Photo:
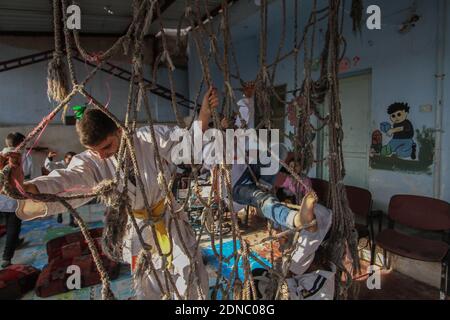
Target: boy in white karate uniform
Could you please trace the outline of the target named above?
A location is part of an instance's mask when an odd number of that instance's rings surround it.
[[[44,165],[45,169],[49,171],[50,172],[54,170],[67,168],[70,163],[71,159],[76,155],[76,153],[71,151],[67,152],[64,156],[64,159],[60,161],[54,161],[54,157],[58,154],[56,152],[52,151],[51,150],[48,154],[47,158],[45,160]]]
[[[70,151],[65,154],[63,160],[59,161],[54,161],[55,156],[56,158],[57,153],[53,151],[50,151],[47,156],[44,163],[44,167],[48,172],[49,173],[53,171],[54,170],[67,168],[70,163],[71,159],[77,154],[74,152]],[[72,215],[70,215],[70,221],[69,225],[74,228],[77,227],[77,226]],[[58,214],[57,218],[57,222],[59,223],[63,223],[63,214]]]
[[[15,216],[14,212],[17,207],[17,203],[12,199],[2,196],[0,199],[0,212],[2,212],[6,220],[6,238],[1,267],[5,268],[9,266],[14,256],[15,250],[25,244],[25,240],[19,237],[21,230],[22,221]],[[0,155],[6,156],[6,155],[14,150],[25,138],[25,136],[19,132],[13,132],[8,134],[5,140],[6,146],[1,152]],[[29,180],[33,173],[32,157],[24,151],[20,156],[21,158],[22,168],[25,180]]]
[[[304,224],[309,224],[315,219],[316,225],[301,231],[297,244],[297,248],[293,254],[287,278],[287,283],[290,300],[331,300],[334,298],[335,286],[335,277],[336,269],[335,265],[330,262],[324,261],[322,252],[316,254],[322,250],[321,246],[331,226],[332,220],[332,211],[319,204],[315,204],[314,209],[314,215],[304,215],[302,220]],[[269,272],[263,269],[256,269],[252,271],[257,289],[259,298],[264,299],[273,299],[273,279]]]
[[[78,188],[82,190],[91,189],[104,180],[114,179],[117,163],[116,155],[120,145],[122,132],[110,118],[100,110],[88,109],[81,120],[77,124],[77,130],[81,142],[88,150],[73,157],[67,169],[56,170],[45,176],[37,178],[22,186],[28,193],[60,193],[64,195],[76,193],[64,191]],[[155,126],[156,142],[152,140],[149,126],[141,128],[134,134],[134,143],[138,165],[152,213],[146,213],[143,196],[135,181],[127,181],[133,214],[141,227],[148,216],[161,216],[168,210],[164,203],[163,193],[157,181],[159,171],[155,162],[155,143],[158,144],[160,154],[167,166],[164,171],[166,179],[170,180],[171,149],[179,141],[172,141],[169,134],[177,129],[164,126]],[[184,298],[187,294],[190,299],[204,299],[208,291],[208,278],[199,249],[195,250],[196,241],[191,227],[184,212],[179,220],[180,236],[173,221],[169,227],[169,211],[163,219],[155,224],[158,235],[158,239],[172,237],[171,251],[169,272],[173,279],[179,294]],[[62,213],[65,209],[60,203],[45,203],[19,199],[16,214],[22,221]],[[136,232],[129,219],[124,238],[123,253],[123,260],[129,263],[134,272],[138,256],[142,249]],[[154,273],[148,272],[142,280],[134,283],[138,299],[150,299],[155,300],[163,298]],[[211,88],[204,97],[198,119],[201,123],[203,132],[207,127],[212,110],[219,105],[216,89]],[[165,284],[163,258],[157,253],[151,228],[146,227],[143,232],[143,239],[153,247],[152,258],[158,277],[163,285]],[[21,168],[17,166],[18,158],[11,155],[8,162],[13,166],[12,173],[16,180],[23,182]],[[196,270],[195,274],[198,281],[194,281],[188,289],[188,277],[195,264]],[[92,199],[70,200],[71,206],[80,207]],[[189,252],[185,252],[182,242],[183,240]],[[177,295],[173,294],[167,298],[176,299]],[[119,187],[123,188],[124,182],[122,178]],[[170,235],[167,230],[171,230]]]

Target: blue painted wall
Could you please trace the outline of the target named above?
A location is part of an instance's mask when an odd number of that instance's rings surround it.
[[[411,109],[409,117],[417,128],[424,126],[435,128],[436,106],[437,36],[438,0],[417,0],[417,12],[422,18],[411,32],[404,34],[398,32],[399,25],[409,16],[412,1],[408,0],[389,1],[385,0],[364,1],[365,6],[373,4],[380,6],[382,11],[382,29],[371,31],[364,27],[361,35],[355,36],[351,29],[351,21],[349,17],[350,1],[347,1],[344,35],[347,41],[346,55],[351,60],[356,56],[361,58],[357,66],[352,66],[348,73],[370,70],[372,75],[371,122],[369,130],[378,129],[380,122],[388,120],[386,109],[392,102],[403,101],[410,103]],[[232,23],[233,29],[233,38],[241,71],[249,79],[254,78],[258,69],[259,41],[259,14],[253,1],[242,1],[233,6],[230,11],[230,15],[248,12]],[[376,208],[386,209],[391,196],[400,193],[433,196],[433,175],[421,174],[409,174],[400,172],[373,170],[368,167],[369,175],[369,187],[373,194]],[[450,72],[450,33],[446,34],[446,71],[443,127],[444,131],[442,143],[442,198],[450,202],[450,166],[450,134],[447,129],[450,124],[449,97],[448,92],[450,88],[449,76]],[[281,20],[281,1],[274,1],[269,6],[268,61],[274,61],[281,36],[282,25]],[[276,84],[288,84],[288,90],[294,89],[294,59],[288,59],[279,65],[276,80]],[[287,31],[283,53],[287,52],[293,47],[294,27],[294,1],[287,1]],[[201,75],[196,54],[191,51],[189,67],[189,90],[192,98],[195,83],[199,81]],[[311,9],[311,1],[301,1],[300,25],[302,30]],[[317,28],[316,56],[318,56],[326,28],[322,22]],[[432,112],[420,112],[420,105],[432,105]],[[450,30],[450,6],[447,6],[447,30]],[[216,85],[221,88],[220,74],[215,72],[213,78],[217,81]],[[300,58],[299,75],[301,82],[303,67],[302,54]],[[323,8],[326,1],[320,0],[317,8]]]
[[[450,128],[450,66],[450,5],[447,0],[446,21],[446,32],[445,53],[445,73],[446,75],[444,83],[444,103],[443,126],[444,133],[443,134],[443,138],[442,151],[443,155],[442,160],[442,189],[441,191],[443,196],[446,201],[450,201]]]

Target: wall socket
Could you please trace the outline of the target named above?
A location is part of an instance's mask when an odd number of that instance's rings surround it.
[[[431,113],[433,110],[433,106],[430,104],[424,104],[426,105],[421,105],[420,108],[420,112],[425,113]]]

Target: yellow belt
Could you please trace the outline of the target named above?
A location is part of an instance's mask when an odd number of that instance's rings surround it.
[[[168,265],[170,268],[172,261],[172,255],[171,244],[168,232],[163,219],[161,219],[154,224],[156,232],[157,239],[163,255],[168,255],[167,260],[168,258]],[[150,215],[146,209],[133,210],[133,214],[135,218],[145,220],[143,219],[148,219],[152,218],[156,219],[161,217],[165,211],[164,199],[161,199],[158,203],[151,208],[151,213]]]

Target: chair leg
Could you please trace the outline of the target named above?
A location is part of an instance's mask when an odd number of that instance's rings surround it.
[[[372,265],[372,252],[373,242],[369,239],[371,238],[367,239],[367,243],[369,247],[370,258],[370,262],[371,264],[369,265]],[[364,255],[364,250],[362,251],[363,253]],[[364,256],[363,257],[364,259]]]
[[[246,208],[246,212],[245,225],[248,229],[249,226],[249,218],[250,206],[247,206]]]
[[[383,220],[383,216],[382,212],[379,216],[379,226],[378,230],[379,228],[379,232],[380,234],[382,230]]]
[[[369,237],[372,242],[373,242],[375,238],[374,229],[373,222],[373,218],[370,218],[369,223]]]
[[[371,247],[372,249],[372,241],[370,237],[370,234],[369,237],[367,239],[367,244],[369,247],[369,251],[371,252],[372,251]]]
[[[439,299],[441,300],[445,300],[448,290],[448,265],[449,265],[448,262],[450,254],[448,254],[444,259],[442,262],[441,269],[441,275],[440,294]]]
[[[368,236],[369,243],[370,255],[370,259],[371,265],[374,265],[375,259],[375,248],[376,250],[375,237],[373,223],[373,216],[372,218],[369,214],[368,222],[369,232],[369,238]]]
[[[385,266],[386,270],[389,270],[390,268],[390,259],[388,257],[388,253],[384,248],[383,250],[384,264],[384,268]]]
[[[375,260],[376,246],[376,244],[375,240],[372,244],[370,250],[371,248],[371,254],[370,265],[373,266],[374,266],[376,261]]]
[[[444,293],[445,293],[444,297],[449,296],[450,298],[450,250],[449,250],[446,255],[445,259],[444,260],[446,269],[445,273],[445,277],[446,279],[444,287],[445,289]],[[445,243],[450,244],[450,232],[448,231],[444,233],[444,242],[447,242]]]

